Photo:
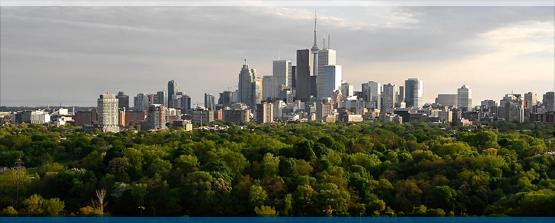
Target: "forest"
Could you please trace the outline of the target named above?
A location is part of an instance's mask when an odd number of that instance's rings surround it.
[[[222,131],[199,131],[167,130],[155,132],[137,132],[103,133],[97,130],[86,131],[78,127],[52,127],[28,125],[5,125],[0,127],[0,215],[5,216],[555,216],[555,125],[501,123],[472,128],[454,127],[443,128],[422,123],[394,124],[365,123],[351,124],[281,123],[234,126]]]

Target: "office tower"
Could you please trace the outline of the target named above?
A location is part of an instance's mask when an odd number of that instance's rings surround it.
[[[381,107],[381,99],[382,85],[379,83],[374,81],[370,81],[362,84],[362,90],[363,98],[367,103],[368,101],[368,106],[366,107],[373,109],[380,109]]]
[[[346,82],[343,82],[341,85],[341,91],[343,98],[348,98],[353,96],[354,94],[354,86]]]
[[[245,64],[243,65],[241,70],[239,74],[238,93],[238,96],[239,102],[244,103],[251,107],[253,109],[255,105],[254,100],[255,102],[255,91],[254,86],[256,85],[255,82],[255,70],[253,69],[249,69],[245,59]]]
[[[182,95],[179,97],[181,108],[181,109],[183,112],[187,112],[187,111],[191,110],[192,105],[191,102],[191,97],[190,97],[187,95]]]
[[[336,50],[328,48],[329,47],[323,46],[324,48],[318,52],[318,75],[321,74],[324,70],[324,66],[329,65],[336,65]]]
[[[405,92],[405,98],[406,106],[409,108],[419,108],[423,103],[422,99],[423,91],[423,81],[416,78],[410,78],[406,80],[405,79],[405,84],[404,88]]]
[[[547,92],[543,95],[543,99],[542,101],[543,105],[547,111],[555,111],[555,92]]]
[[[168,83],[168,88],[167,92],[168,94],[167,99],[168,97],[167,102],[169,104],[167,104],[169,108],[173,108],[174,106],[173,104],[176,97],[175,96],[175,95],[177,91],[177,85],[175,81],[174,80],[170,80]]]
[[[296,66],[291,66],[291,87],[293,91],[296,89],[296,72],[297,74],[296,69],[297,69]]]
[[[124,94],[124,92],[122,91],[118,92],[118,93],[116,97],[118,100],[118,107],[119,109],[123,109],[128,110],[129,108],[129,96]]]
[[[457,106],[458,96],[458,94],[438,94],[438,95],[435,100],[435,103],[439,104],[444,106],[455,107]]]
[[[100,95],[97,101],[98,123],[103,132],[119,132],[118,121],[118,99],[114,95],[109,93],[105,93]]]
[[[272,89],[273,93],[272,98],[277,98],[280,94],[283,89],[292,88],[291,84],[292,80],[291,71],[292,73],[292,65],[290,60],[274,60],[273,63],[273,85]]]
[[[387,113],[393,113],[396,101],[397,94],[396,87],[394,84],[389,83],[384,85],[383,84],[382,98],[381,107],[381,111]]]
[[[225,91],[221,93],[218,94],[220,95],[218,100],[218,104],[223,106],[224,107],[230,106],[232,104],[233,100],[233,92],[229,91]]]
[[[166,106],[167,106],[168,102],[168,98],[165,96],[165,92],[163,91],[159,91],[156,93],[156,97],[154,103],[155,104],[160,104]],[[175,93],[173,99],[174,101],[175,99]],[[173,102],[172,105],[174,104]]]
[[[153,104],[149,106],[146,119],[143,123],[141,127],[142,131],[151,130],[159,130],[166,129],[166,107],[160,104]]]
[[[256,115],[256,121],[259,123],[272,123],[273,121],[273,104],[269,102],[264,102],[260,104],[257,104]]]
[[[396,107],[401,107],[401,104],[404,103],[405,99],[404,97],[405,95],[405,87],[403,86],[399,86],[399,88],[396,101]]]
[[[206,109],[211,111],[215,110],[215,97],[213,95],[205,93],[204,96],[204,105]]]
[[[273,99],[277,95],[274,90],[275,81],[274,80],[275,76],[263,76],[263,99],[266,100]]]
[[[255,75],[255,79],[253,85],[253,90],[254,100],[252,103],[253,106],[250,108],[256,108],[255,106],[260,103],[263,99],[263,79],[260,77],[256,77]]]
[[[43,124],[48,123],[51,121],[51,117],[49,113],[45,111],[41,110],[31,111],[33,110],[27,110],[22,112],[21,117],[21,123],[39,124]]]
[[[317,92],[318,94],[318,98],[322,99],[328,97],[332,97],[335,90],[339,90],[341,86],[342,72],[342,67],[339,65],[327,65],[323,67],[323,71],[320,75],[316,76],[317,78],[318,88]]]
[[[532,109],[536,104],[537,106],[538,101],[538,97],[537,93],[531,92],[527,92],[529,93],[525,93],[524,96],[525,108],[528,109]]]
[[[457,93],[457,108],[463,111],[468,111],[472,110],[472,93],[471,89],[466,85],[464,85],[460,87],[462,88],[458,88]]]
[[[296,67],[296,75],[295,77],[296,81],[296,85],[295,89],[296,93],[296,100],[307,101],[310,97],[310,79],[311,73],[310,68],[312,61],[310,54],[310,49],[303,49],[301,50],[297,50]]]
[[[318,89],[317,82],[317,76],[310,76],[309,79],[309,91],[310,97],[317,97],[317,87]]]
[[[134,110],[137,111],[146,111],[148,107],[148,100],[146,95],[142,93],[138,93],[134,98]]]
[[[500,102],[499,112],[498,116],[503,119],[507,121],[513,122],[517,122],[522,123],[524,120],[524,103],[520,95],[514,94],[507,94]]]
[[[148,110],[148,106],[153,105],[151,104],[156,104],[156,95],[154,94],[147,94],[146,96],[148,104],[145,110]]]
[[[251,111],[250,109],[242,108],[234,108],[230,109],[227,109],[223,111],[223,121],[227,123],[245,123],[250,121]]]

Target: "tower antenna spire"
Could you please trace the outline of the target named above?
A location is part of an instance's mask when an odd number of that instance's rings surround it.
[[[328,34],[328,43],[327,48],[330,49],[330,47],[331,37],[329,33]]]
[[[316,47],[317,49],[317,13],[315,8],[314,17],[314,41],[313,39],[314,44],[313,48]]]

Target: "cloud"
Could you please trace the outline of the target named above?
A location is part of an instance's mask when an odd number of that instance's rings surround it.
[[[200,103],[204,92],[212,93],[235,88],[239,70],[244,57],[262,75],[271,74],[271,61],[280,57],[295,60],[295,50],[312,46],[313,7],[270,7],[260,3],[258,7],[0,7],[0,54],[1,94],[2,104],[84,104],[93,105],[99,92],[123,90],[131,95],[141,92],[149,93],[164,89],[168,80],[175,79],[183,91],[193,97],[193,101]],[[520,84],[541,92],[551,88],[549,83],[536,84],[534,80],[549,77],[553,70],[553,7],[317,7],[319,22],[319,42],[327,33],[331,33],[332,47],[338,49],[338,63],[343,65],[345,78],[353,83],[371,80],[401,83],[407,76],[420,76],[425,79],[427,96],[433,98],[435,93],[459,87],[458,79],[478,86],[487,85],[493,78],[483,78],[483,74],[498,78],[507,73],[515,75],[509,85],[474,90],[477,96],[500,95]],[[516,71],[533,70],[523,82]],[[444,78],[445,73],[460,75],[455,78]]]

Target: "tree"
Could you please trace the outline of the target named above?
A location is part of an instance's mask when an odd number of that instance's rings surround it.
[[[60,215],[63,211],[65,206],[64,202],[62,201],[58,198],[51,198],[53,199],[48,199],[44,200],[42,204],[44,212],[45,215],[50,216],[56,216]]]

